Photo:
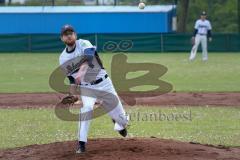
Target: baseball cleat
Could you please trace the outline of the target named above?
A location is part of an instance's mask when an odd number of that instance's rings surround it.
[[[127,129],[125,127],[125,129],[118,131],[121,136],[126,137],[127,135]]]
[[[125,128],[122,130],[118,131],[121,136],[126,137],[128,133],[126,128]],[[112,121],[115,125],[115,120],[112,119]]]
[[[76,150],[76,154],[82,154],[86,152],[84,151],[79,148],[80,149]]]
[[[86,149],[85,146],[85,142],[79,141],[79,146],[77,150],[76,151],[77,154],[80,154],[85,153]]]

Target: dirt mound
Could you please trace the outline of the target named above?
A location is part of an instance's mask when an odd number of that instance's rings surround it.
[[[231,106],[240,106],[240,93],[169,93],[164,95],[152,94],[146,96],[139,94],[130,96],[127,94],[120,94],[121,97],[125,95],[125,100],[127,100],[126,98],[136,97],[136,105],[159,106],[207,106],[205,105],[212,106],[224,106],[222,107]],[[8,94],[4,93],[0,93],[0,108],[24,108],[49,107],[53,108],[60,100],[64,95],[57,93],[10,93]]]
[[[240,160],[240,148],[234,148],[216,147],[204,145],[188,143],[170,140],[165,140],[154,138],[143,139],[139,138],[132,139],[94,139],[89,141],[87,147],[87,153],[80,155],[75,154],[76,142],[59,142],[50,144],[40,145],[33,145],[25,147],[5,150],[0,151],[0,159],[23,160],[21,159],[30,160],[38,160],[42,159],[55,160],[73,160],[82,159],[91,160],[95,159],[108,160],[118,159],[125,160],[123,159],[152,160],[177,160],[216,160]]]

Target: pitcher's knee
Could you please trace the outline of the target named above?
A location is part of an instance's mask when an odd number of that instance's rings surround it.
[[[83,121],[87,121],[92,119],[93,111],[93,107],[91,106],[85,105],[85,107],[84,105],[82,109],[81,107],[80,120]]]

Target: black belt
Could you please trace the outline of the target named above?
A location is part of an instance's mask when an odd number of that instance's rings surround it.
[[[94,81],[90,83],[84,84],[79,84],[82,85],[86,85],[84,86],[91,85],[95,85],[100,83],[104,80],[108,78],[108,77],[107,73],[104,77],[105,78],[101,78]]]
[[[197,33],[202,36],[206,36],[206,34],[203,34]]]

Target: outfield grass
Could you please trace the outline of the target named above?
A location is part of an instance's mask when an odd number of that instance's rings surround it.
[[[187,62],[188,54],[175,53],[167,54],[158,53],[136,54],[130,53],[132,54],[128,54],[128,61],[134,63],[142,63],[146,62],[159,63],[165,65],[168,69],[168,71],[162,78],[173,85],[175,91],[182,92],[187,92],[191,91],[200,92],[211,92],[220,91],[224,92],[240,91],[240,64],[240,54],[232,53],[223,53],[219,54],[215,53],[210,53],[209,57],[209,61],[205,63],[201,61],[200,54],[199,55],[195,62]],[[48,79],[53,70],[58,66],[58,54],[41,54],[34,53],[30,54],[0,54],[0,63],[1,73],[0,84],[1,82],[0,92],[6,92],[10,93],[21,92],[52,92],[51,88],[49,88]],[[110,65],[113,54],[100,54],[109,73],[111,72]],[[148,89],[148,87],[143,87],[139,89]],[[137,76],[134,73],[128,76]]]
[[[191,141],[209,144],[231,146],[240,146],[240,108],[230,108],[232,107],[224,108],[189,107],[177,108],[171,107],[167,108],[147,107],[140,107],[128,108],[127,111],[131,116],[129,132],[131,137],[150,137],[152,136],[167,139],[172,139],[190,142]],[[59,141],[74,140],[76,139],[77,129],[77,122],[64,122],[55,117],[54,110],[52,109],[40,109],[0,109],[1,114],[0,121],[1,121],[0,126],[0,148],[10,148],[23,146],[33,144],[41,144]],[[93,120],[91,126],[89,137],[94,138],[119,137],[119,136],[113,129],[113,125],[109,117],[106,115]],[[163,118],[151,119],[150,115],[154,113],[159,113],[167,115],[169,119]],[[185,118],[171,118],[172,115],[180,117],[179,115],[185,115]],[[134,114],[140,114],[139,119],[136,115],[134,119]],[[73,110],[77,113],[77,108]]]

